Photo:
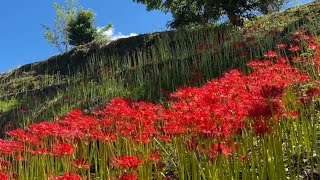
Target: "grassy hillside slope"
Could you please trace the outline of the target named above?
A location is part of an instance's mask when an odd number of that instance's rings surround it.
[[[41,62],[25,65],[8,73],[0,74],[0,123],[1,133],[5,129],[10,129],[17,126],[24,126],[30,123],[45,120],[53,120],[55,116],[61,115],[75,108],[85,109],[87,113],[96,108],[107,103],[108,99],[116,96],[165,102],[167,92],[188,84],[199,85],[214,77],[218,77],[221,73],[234,68],[246,70],[245,64],[254,57],[263,57],[264,52],[273,48],[276,44],[286,40],[289,32],[305,26],[309,29],[320,27],[316,24],[320,16],[320,3],[316,2],[293,8],[282,12],[256,18],[252,21],[248,21],[243,29],[233,28],[228,25],[192,30],[171,31],[141,35],[124,39],[120,39],[109,44],[90,44],[76,48],[67,53],[55,56]],[[311,30],[317,33],[317,28]]]

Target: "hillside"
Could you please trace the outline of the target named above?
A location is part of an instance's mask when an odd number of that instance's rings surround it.
[[[234,27],[227,23],[217,26],[152,33],[119,40],[109,43],[94,43],[75,48],[69,52],[52,57],[44,61],[25,65],[0,76],[0,179],[7,180],[43,179],[54,180],[108,179],[131,180],[146,179],[151,180],[176,179],[259,180],[288,179],[315,180],[320,178],[320,2],[319,1],[246,21],[244,28]]]
[[[293,8],[282,12],[260,17],[245,23],[244,29],[233,28],[228,25],[222,25],[218,27],[210,27],[199,30],[188,30],[161,32],[136,36],[124,39],[120,39],[109,44],[90,44],[78,47],[65,54],[61,54],[40,62],[29,64],[0,75],[0,120],[2,129],[25,125],[43,120],[52,120],[54,116],[62,115],[72,109],[77,108],[85,109],[88,113],[93,109],[106,104],[107,100],[114,96],[127,97],[138,100],[146,99],[163,102],[166,100],[166,93],[174,90],[178,87],[195,82],[194,86],[199,85],[229,69],[235,68],[246,69],[244,64],[252,59],[250,57],[262,57],[265,50],[288,38],[287,33],[302,27],[319,27],[314,25],[320,15],[320,2],[316,2]],[[256,42],[249,41],[253,36]],[[197,68],[193,67],[198,64]]]

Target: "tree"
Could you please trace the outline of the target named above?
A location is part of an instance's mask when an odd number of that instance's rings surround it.
[[[276,11],[280,11],[281,6],[289,0],[132,0],[138,3],[145,4],[148,11],[155,10],[160,10],[166,13],[171,12],[174,19],[167,24],[173,28],[177,28],[190,25],[204,25],[210,23],[216,23],[222,15],[226,15],[231,23],[235,25],[241,26],[241,17],[251,18],[255,16],[257,12],[265,14]]]
[[[80,7],[77,0],[65,0],[65,5],[61,6],[58,3],[54,3],[54,7],[56,11],[56,15],[54,21],[53,20],[55,29],[52,29],[45,25],[41,25],[45,28],[45,37],[49,43],[53,44],[56,48],[57,47],[60,52],[66,52],[71,49],[70,48],[70,47],[67,28],[69,20],[75,17],[80,8]]]
[[[69,21],[67,26],[68,38],[69,44],[72,45],[77,46],[85,44],[91,42],[95,39],[97,32],[96,28],[94,28],[94,18],[95,14],[90,10],[86,11],[84,10],[80,10],[76,17],[72,17]]]
[[[48,41],[50,43],[57,47],[60,52],[66,52],[70,50],[74,46],[82,45],[94,41],[99,41],[108,39],[109,38],[105,35],[103,33],[113,27],[110,23],[108,26],[98,28],[94,27],[94,19],[95,13],[91,10],[85,10],[78,4],[78,0],[64,0],[65,4],[61,6],[54,2],[54,7],[56,10],[56,14],[54,22],[54,29],[50,29],[48,26],[42,25],[45,29],[45,37]]]
[[[112,24],[108,24],[107,26],[98,28],[94,27],[94,17],[95,15],[93,11],[89,10],[86,11],[81,9],[78,13],[76,17],[74,19],[73,17],[69,20],[67,28],[69,44],[72,45],[77,46],[86,44],[94,41],[97,42],[106,40],[110,40],[108,36],[104,34],[104,32],[110,30],[108,29],[112,28]]]

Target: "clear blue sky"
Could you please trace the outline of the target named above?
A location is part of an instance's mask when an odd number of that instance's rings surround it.
[[[10,0],[8,1],[4,0],[2,3],[1,15],[2,15],[0,31],[0,72],[4,72],[22,65],[37,61],[41,61],[49,57],[58,53],[55,47],[47,43],[46,39],[44,37],[44,30],[41,24],[44,24],[53,27],[53,20],[55,16],[55,10],[52,3],[57,2],[62,5],[63,0]],[[96,26],[104,26],[111,22],[114,26],[115,30],[115,34],[121,33],[125,35],[132,33],[140,34],[145,33],[166,30],[166,22],[171,20],[171,15],[155,11],[151,12],[146,11],[145,6],[135,3],[131,0],[80,0],[80,4],[86,9],[91,8],[96,14]],[[306,2],[311,0],[301,0],[293,2]]]

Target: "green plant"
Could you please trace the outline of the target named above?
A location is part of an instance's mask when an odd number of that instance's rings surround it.
[[[79,11],[80,7],[78,4],[78,0],[65,0],[64,2],[65,4],[61,6],[57,3],[54,3],[54,7],[56,11],[56,15],[54,21],[54,29],[50,29],[47,25],[42,25],[45,29],[45,37],[49,43],[53,44],[60,52],[66,52],[70,50],[70,46],[67,27],[70,20],[76,16],[78,11]]]
[[[14,107],[15,107],[19,104],[19,100],[15,98],[9,98],[11,99],[4,100],[0,100],[0,113],[3,112],[5,112],[9,110]]]
[[[79,46],[93,41],[97,35],[96,28],[94,28],[94,18],[95,14],[90,10],[85,11],[81,9],[77,14],[76,17],[71,17],[67,25],[68,38],[69,42],[70,45]]]
[[[113,26],[110,24],[102,28],[98,28],[94,27],[94,19],[95,13],[91,10],[85,10],[79,5],[78,0],[64,0],[65,5],[59,5],[58,3],[54,3],[54,7],[56,10],[56,16],[54,22],[54,29],[50,29],[47,25],[42,25],[45,29],[45,37],[49,43],[53,44],[61,52],[66,52],[70,50],[73,46],[77,46],[85,44],[94,41],[108,40],[108,37],[102,33],[108,30]]]
[[[173,16],[173,20],[168,25],[173,28],[177,28],[185,26],[196,25],[204,25],[209,23],[213,23],[217,22],[222,15],[227,15],[230,21],[234,25],[242,25],[240,17],[243,16],[251,19],[254,15],[253,11],[257,11],[265,14],[268,13],[279,10],[282,5],[287,1],[285,0],[264,0],[260,1],[254,0],[243,0],[227,1],[223,0],[213,1],[197,0],[193,1],[183,0],[174,0],[176,1],[168,0],[163,1],[161,0],[133,0],[134,2],[141,3],[146,5],[148,10],[160,10],[166,13],[171,12]]]

